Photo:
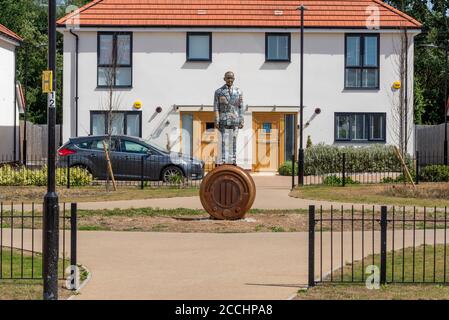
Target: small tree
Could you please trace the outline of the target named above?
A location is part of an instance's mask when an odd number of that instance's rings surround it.
[[[117,113],[116,111],[120,109],[121,101],[121,92],[116,90],[116,83],[120,62],[124,56],[125,52],[117,50],[113,45],[111,52],[103,57],[109,66],[102,69],[102,75],[106,92],[106,100],[101,102],[102,109],[106,111],[106,120],[107,124],[106,131],[107,139],[103,142],[107,166],[107,179],[106,188],[109,189],[109,180],[112,181],[114,191],[116,191],[116,185],[110,156],[110,152],[113,147],[112,135],[114,134],[113,129],[114,122],[117,118]],[[117,37],[117,48],[120,44],[121,38]]]
[[[409,36],[407,26],[401,26],[399,44],[394,43],[394,49],[396,58],[394,62],[396,66],[396,74],[401,84],[400,88],[395,91],[391,97],[392,105],[392,115],[393,125],[391,131],[392,139],[399,150],[402,157],[405,157],[408,152],[408,148],[407,147],[411,137],[413,128],[409,121],[413,119],[413,110],[409,105],[410,100],[409,79]]]

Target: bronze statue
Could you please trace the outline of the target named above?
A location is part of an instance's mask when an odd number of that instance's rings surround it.
[[[229,71],[224,76],[225,85],[215,91],[214,103],[215,121],[215,127],[220,130],[221,140],[221,164],[230,163],[236,165],[236,153],[238,129],[242,129],[244,125],[243,110],[243,95],[240,89],[234,86],[235,77],[233,72]],[[226,141],[227,133],[232,135],[232,149],[230,153],[226,146]],[[231,155],[231,160],[229,160],[229,152]]]

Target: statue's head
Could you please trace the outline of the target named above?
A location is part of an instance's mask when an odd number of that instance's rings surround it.
[[[224,77],[224,81],[225,81],[227,86],[230,87],[233,85],[235,78],[234,73],[230,71],[226,72],[226,73]]]

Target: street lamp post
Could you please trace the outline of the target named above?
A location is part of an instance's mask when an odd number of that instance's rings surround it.
[[[304,160],[303,137],[303,113],[304,105],[303,96],[304,86],[303,82],[304,74],[304,13],[306,9],[307,11],[306,6],[302,5],[297,8],[300,10],[301,23],[300,32],[300,113],[299,136],[299,140],[298,163],[298,185],[304,185]]]
[[[43,285],[44,283],[43,296],[44,300],[58,300],[58,269],[59,247],[59,209],[58,196],[56,192],[55,166],[56,150],[55,135],[56,113],[56,37],[56,0],[48,0],[48,69],[52,72],[51,83],[51,88],[48,94],[48,107],[47,111],[48,135],[47,193],[44,198],[43,233]]]
[[[444,113],[445,129],[444,150],[444,165],[448,166],[448,131],[447,133],[448,127],[447,119],[448,105],[448,53],[448,44],[446,41],[445,50],[445,67],[444,96]]]

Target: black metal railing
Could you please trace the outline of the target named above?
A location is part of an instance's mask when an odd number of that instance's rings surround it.
[[[171,159],[164,157],[150,157],[138,154],[134,155],[119,156],[111,155],[110,161],[114,178],[117,185],[122,186],[133,186],[141,188],[166,187],[199,187],[205,174],[213,169],[216,162],[212,159],[203,165],[194,164],[191,160],[175,156]],[[70,155],[57,157],[56,164],[56,185],[69,188],[73,187],[91,185],[91,186],[111,184],[111,176],[106,158],[104,153],[99,152],[92,157],[86,156]],[[27,163],[15,162],[12,157],[0,157],[0,186],[46,186],[46,170],[47,160],[39,157],[35,158],[30,155],[27,159]]]
[[[0,280],[42,280],[42,226],[43,222],[42,207],[38,207],[35,203],[27,204],[22,203],[18,204],[12,203],[7,204],[2,202],[0,205]],[[59,275],[60,279],[65,279],[65,272],[67,267],[77,265],[77,205],[73,202],[68,209],[65,202],[63,203],[60,210],[60,250]]]
[[[413,157],[408,156],[404,159],[404,163],[408,170],[407,174],[401,161],[394,154],[375,154],[364,156],[356,153],[352,154],[340,153],[332,156],[318,157],[305,157],[305,166],[304,185],[318,185],[322,184],[327,185],[344,186],[354,184],[365,184],[396,183],[410,180],[409,175],[416,184],[426,179],[420,174],[425,167],[432,165],[444,165],[444,158],[442,154],[434,153],[422,153],[417,151]],[[297,161],[292,171],[292,176],[294,176],[295,167],[297,167]]]
[[[354,206],[325,209],[321,207],[309,206],[309,273],[308,282],[309,286],[326,282],[334,283],[355,282],[364,282],[378,270],[379,284],[392,283],[448,283],[447,253],[448,215],[447,208],[389,207],[385,206],[377,207]]]

